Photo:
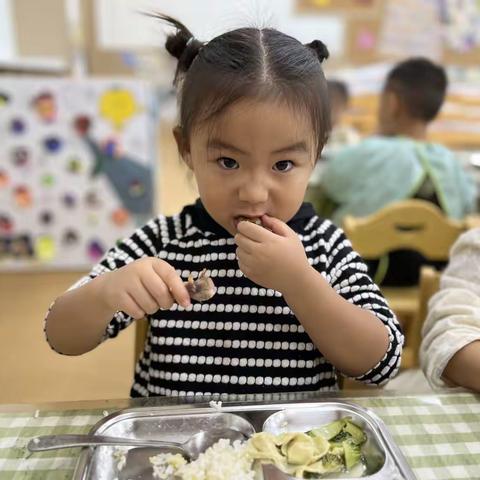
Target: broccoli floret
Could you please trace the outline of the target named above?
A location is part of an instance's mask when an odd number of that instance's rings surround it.
[[[348,471],[353,467],[360,461],[361,457],[361,447],[357,444],[350,441],[343,442],[345,465]]]
[[[341,472],[344,468],[344,464],[341,456],[332,454],[328,452],[321,460],[326,473],[332,473]]]

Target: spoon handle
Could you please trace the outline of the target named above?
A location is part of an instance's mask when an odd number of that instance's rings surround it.
[[[66,434],[64,435],[48,435],[36,437],[30,440],[27,446],[30,452],[34,452],[51,450],[74,447],[111,445],[116,446],[136,446],[167,447],[179,449],[184,451],[182,444],[175,442],[170,442],[157,440],[143,439],[134,439],[106,436],[92,435]]]

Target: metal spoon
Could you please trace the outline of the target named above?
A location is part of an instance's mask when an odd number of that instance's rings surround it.
[[[202,431],[198,432],[183,443],[150,439],[131,439],[127,438],[95,435],[49,435],[36,437],[29,441],[27,447],[31,452],[35,452],[66,448],[74,447],[111,445],[116,446],[149,447],[164,448],[178,450],[188,459],[195,459],[211,446],[221,439],[226,439],[232,442],[236,440],[246,440],[246,436],[241,432],[236,430],[225,428]]]

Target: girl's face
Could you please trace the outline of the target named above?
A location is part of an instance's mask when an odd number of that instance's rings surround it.
[[[307,115],[301,115],[283,103],[243,101],[229,107],[223,114],[200,128],[193,129],[189,143],[181,149],[183,158],[194,173],[202,202],[213,219],[234,236],[240,217],[255,218],[266,214],[287,222],[294,216],[303,201],[309,177],[315,164],[315,144],[310,120]]]

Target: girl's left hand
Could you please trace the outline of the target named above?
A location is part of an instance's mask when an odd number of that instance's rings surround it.
[[[238,224],[235,240],[238,247],[236,251],[240,269],[250,280],[266,288],[270,288],[285,294],[290,285],[294,284],[296,280],[306,273],[310,267],[303,245],[296,233],[282,221],[276,218],[265,215],[260,218],[265,228],[247,221],[243,221]]]

